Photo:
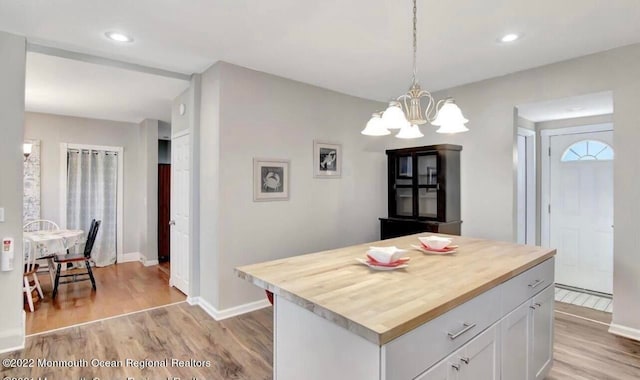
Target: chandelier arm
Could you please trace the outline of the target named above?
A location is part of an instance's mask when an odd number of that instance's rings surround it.
[[[405,115],[409,115],[409,109],[410,109],[408,104],[407,103],[407,99],[411,99],[411,97],[405,94],[405,95],[402,96],[404,105],[404,109]]]
[[[432,122],[435,118],[437,114],[436,107],[437,109],[436,103],[433,97],[430,92],[425,91],[426,93],[425,97],[429,98],[428,99],[428,104],[425,110],[425,118],[428,122]]]

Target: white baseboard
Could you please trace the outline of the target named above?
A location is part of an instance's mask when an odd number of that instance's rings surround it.
[[[199,297],[187,297],[186,302],[190,305],[195,306],[193,305],[198,305],[199,299]]]
[[[638,341],[640,341],[640,329],[636,329],[612,323],[609,329],[609,333]]]
[[[221,310],[218,310],[209,303],[200,297],[187,298],[187,302],[192,305],[198,305],[215,320],[218,321],[236,316],[271,306],[268,300],[266,299],[261,300],[240,305],[234,307]]]
[[[158,260],[149,260],[143,259],[145,260],[142,260],[143,265],[146,267],[156,265],[160,264]]]
[[[26,312],[22,311],[22,325],[20,329],[15,329],[7,331],[0,335],[0,354],[21,350],[25,348],[26,338],[25,334],[26,318]]]
[[[140,252],[131,252],[129,253],[125,253],[120,257],[118,257],[118,263],[122,263],[140,261],[141,256]]]

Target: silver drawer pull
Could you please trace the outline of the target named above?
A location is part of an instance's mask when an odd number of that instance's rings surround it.
[[[464,357],[459,359],[465,364],[469,364],[470,360],[468,357]]]
[[[528,285],[531,289],[534,289],[545,282],[544,280],[537,280],[533,283]]]
[[[451,364],[452,368],[453,368],[457,371],[461,370],[460,369],[460,365],[456,364]]]
[[[463,329],[455,333],[449,332],[448,335],[451,340],[455,340],[456,339],[460,336],[472,329],[477,325],[475,323],[471,324],[464,323],[463,325]]]

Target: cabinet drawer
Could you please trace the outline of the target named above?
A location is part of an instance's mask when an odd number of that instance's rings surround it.
[[[542,263],[519,275],[505,282],[502,287],[504,288],[502,300],[502,309],[504,314],[509,313],[521,304],[550,285],[554,284],[554,258],[550,258]]]
[[[479,333],[497,321],[501,316],[501,310],[500,306],[502,287],[498,286],[457,307],[429,322],[391,341],[382,348],[384,379],[388,380],[413,379],[437,362],[463,345]]]

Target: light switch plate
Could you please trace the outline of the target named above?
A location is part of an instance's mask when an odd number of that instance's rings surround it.
[[[5,210],[4,208],[0,208],[0,222],[5,222]]]

